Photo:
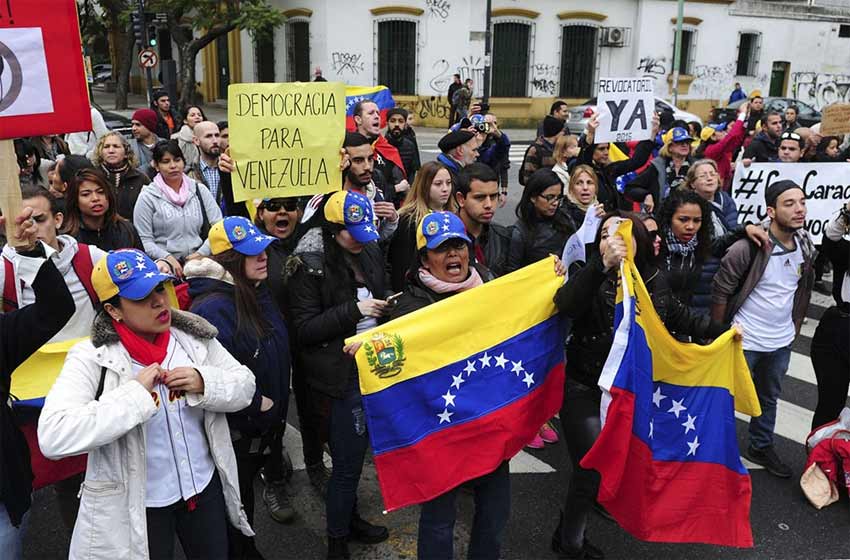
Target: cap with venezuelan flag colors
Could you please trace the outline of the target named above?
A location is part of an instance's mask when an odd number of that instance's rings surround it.
[[[363,244],[379,240],[378,231],[373,219],[372,204],[366,196],[356,192],[348,191],[339,191],[329,196],[324,207],[324,215],[326,220],[331,223],[343,225],[356,241]]]
[[[256,226],[245,217],[237,216],[229,216],[216,223],[211,227],[208,238],[212,254],[217,255],[231,249],[247,256],[255,256],[263,252],[276,238],[264,234],[258,230]]]
[[[445,241],[451,239],[461,239],[468,243],[472,243],[467,235],[464,224],[458,216],[451,212],[435,212],[425,216],[418,226],[416,233],[417,249],[421,249],[426,248],[432,250],[436,249]]]
[[[173,277],[159,271],[156,264],[144,253],[135,249],[122,249],[110,252],[99,261],[95,266],[92,273],[92,284],[100,300],[104,302],[118,295],[125,299],[136,300],[141,300],[145,298],[162,282],[171,281]]]

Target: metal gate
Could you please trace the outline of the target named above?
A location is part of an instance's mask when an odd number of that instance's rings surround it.
[[[492,84],[492,95],[496,97],[523,97],[527,96],[531,26],[527,24],[514,22],[504,22],[493,24]]]
[[[396,20],[378,22],[378,63],[377,82],[381,85],[385,85],[395,94],[415,95],[416,69],[416,22]]]
[[[560,81],[559,96],[566,98],[588,98],[592,95],[598,45],[598,27],[583,25],[564,25],[562,31]]]

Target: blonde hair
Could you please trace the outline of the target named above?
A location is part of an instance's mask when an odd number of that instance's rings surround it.
[[[445,165],[436,161],[426,162],[417,172],[415,180],[408,193],[402,206],[399,210],[399,217],[409,216],[414,228],[432,211],[430,207],[430,187],[439,170],[447,170],[451,179],[451,173]],[[444,210],[456,213],[457,205],[454,197],[455,185],[452,185],[452,193]]]
[[[689,167],[688,172],[684,181],[681,185],[681,188],[694,189],[693,184],[696,179],[696,170],[700,167],[706,165],[711,166],[718,178],[719,183],[720,181],[720,175],[717,164],[713,159],[705,158],[696,161]]]
[[[130,167],[137,168],[139,165],[138,157],[131,148],[128,141],[123,135],[118,132],[113,131],[107,133],[99,139],[91,158],[93,164],[98,167],[105,163],[102,154],[107,139],[112,136],[119,138],[121,143],[125,150],[125,155]]]
[[[578,146],[578,138],[573,135],[561,135],[556,141],[553,152],[553,159],[558,163],[563,163],[566,158],[566,154],[569,148]]]
[[[570,174],[570,180],[567,189],[566,196],[569,201],[583,209],[586,210],[591,206],[597,203],[599,186],[597,174],[590,165],[584,164],[579,164],[574,167]],[[592,180],[596,188],[596,194],[590,204],[586,205],[582,204],[573,193],[573,188],[579,178],[583,173],[588,175]]]

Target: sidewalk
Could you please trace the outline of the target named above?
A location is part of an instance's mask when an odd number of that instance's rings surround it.
[[[114,92],[106,92],[102,89],[95,87],[91,89],[95,101],[102,109],[130,118],[136,109],[147,107],[146,96],[132,93],[128,94],[128,104],[131,108],[124,110],[114,110]],[[426,145],[436,145],[439,140],[446,133],[446,129],[422,127],[415,127],[420,147]],[[206,102],[202,108],[208,120],[215,122],[227,120],[227,106],[225,101]],[[536,131],[532,129],[505,129],[513,143],[522,142],[532,142],[536,137]]]

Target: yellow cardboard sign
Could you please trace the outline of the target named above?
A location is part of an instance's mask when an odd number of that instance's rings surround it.
[[[230,151],[235,167],[232,177],[234,200],[238,202],[251,199],[313,195],[342,189],[342,179],[339,170],[340,152],[345,132],[345,87],[342,83],[328,82],[310,83],[262,83],[236,84],[228,86],[228,120],[230,136]]]

